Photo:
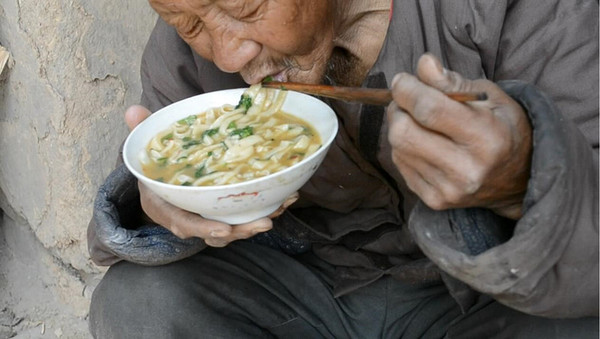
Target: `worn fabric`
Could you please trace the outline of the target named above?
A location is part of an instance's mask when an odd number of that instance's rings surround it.
[[[141,264],[154,265],[164,264],[188,257],[205,248],[206,244],[198,238],[180,239],[165,228],[145,220],[139,211],[141,207],[140,202],[140,197],[136,179],[123,164],[120,164],[107,178],[98,191],[95,201],[93,218],[95,227],[88,227],[88,248],[99,248],[94,253],[94,259],[98,264],[111,265],[116,257]],[[129,228],[119,227],[120,224]]]
[[[428,209],[409,190],[391,160],[383,111],[375,107],[327,100],[337,113],[342,128],[320,168],[300,192],[300,200],[275,222],[274,230],[254,241],[265,243],[276,241],[275,247],[285,247],[286,239],[308,241],[312,253],[335,267],[332,285],[334,296],[339,298],[359,291],[389,276],[410,283],[432,283],[443,281],[463,311],[467,312],[481,298],[475,291],[491,295],[503,304],[528,313],[553,317],[598,316],[598,3],[594,1],[394,1],[393,14],[384,46],[364,85],[374,87],[387,87],[397,72],[414,72],[418,58],[427,51],[442,59],[444,66],[469,78],[485,78],[500,83],[527,110],[534,130],[533,161],[523,217],[515,222],[498,218],[489,211],[474,209],[460,209],[438,212]],[[143,104],[154,111],[177,100],[209,91],[246,86],[237,74],[224,73],[195,54],[177,35],[174,29],[159,20],[147,46],[142,63]],[[110,242],[95,240],[100,234],[89,231],[91,256],[97,263],[112,264],[126,258],[109,249]],[[98,223],[111,222],[120,228],[119,218],[101,220],[95,217],[89,228],[99,228]],[[155,264],[164,263],[164,256],[157,252]],[[155,259],[151,253],[146,252],[148,265]]]
[[[298,256],[290,256],[276,250],[242,241],[221,249],[212,248],[183,260],[157,267],[148,267],[124,261],[112,266],[94,293],[90,315],[90,326],[96,338],[160,339],[177,338],[345,338],[367,339],[374,338],[511,338],[572,338],[585,339],[598,338],[598,318],[558,320],[528,315],[498,304],[488,297],[480,297],[467,313],[463,314],[441,282],[410,284],[388,277],[380,279],[366,287],[334,299],[331,285],[336,269],[311,253]]]
[[[561,123],[562,117],[547,97],[533,87],[514,81],[500,83],[504,90],[520,102],[531,114],[531,121],[534,128],[534,150],[532,164],[532,173],[524,203],[525,214],[517,223],[510,240],[481,253],[463,247],[474,242],[464,239],[465,231],[459,234],[464,238],[456,241],[448,241],[454,227],[464,227],[469,219],[473,220],[470,230],[481,229],[494,225],[501,227],[507,221],[491,213],[476,209],[468,210],[469,215],[460,216],[465,210],[434,212],[420,203],[411,216],[415,221],[410,223],[413,233],[427,255],[445,271],[479,290],[494,296],[498,301],[530,313],[550,316],[560,314],[598,314],[598,199],[597,192],[590,192],[589,188],[598,186],[598,168],[574,165],[598,162],[597,153],[587,152],[584,139],[574,125]],[[570,151],[566,146],[570,138],[571,144],[582,143]],[[595,299],[585,302],[590,297]]]

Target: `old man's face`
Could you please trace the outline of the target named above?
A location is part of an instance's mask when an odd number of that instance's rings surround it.
[[[224,72],[239,72],[247,83],[251,84],[259,82],[266,76],[272,76],[279,81],[319,82],[323,76],[333,47],[333,31],[334,23],[330,1],[320,0],[149,0],[151,5],[167,23],[175,27],[180,36],[201,56],[212,61]]]

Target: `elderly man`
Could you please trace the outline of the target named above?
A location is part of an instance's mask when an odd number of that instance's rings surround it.
[[[261,337],[338,338],[517,338],[597,338],[598,334],[598,1],[277,0],[149,0],[160,16],[145,51],[142,64],[143,104],[128,109],[125,119],[131,128],[159,108],[195,94],[257,83],[268,76],[285,81],[391,88],[394,100],[387,108],[328,100],[338,115],[342,127],[323,164],[282,215],[232,227],[179,209],[153,195],[120,165],[100,188],[88,234],[91,257],[98,265],[112,265],[91,298],[90,329],[96,338],[248,338]],[[489,100],[464,104],[446,98],[444,91],[486,91]]]

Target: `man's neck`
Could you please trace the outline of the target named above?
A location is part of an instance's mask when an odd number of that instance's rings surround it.
[[[341,0],[337,9],[340,20],[338,24],[338,33],[334,41],[336,47],[332,56],[326,75],[337,84],[349,86],[356,86],[360,85],[376,61],[384,42],[389,22],[391,0],[372,0],[368,1],[358,0]]]

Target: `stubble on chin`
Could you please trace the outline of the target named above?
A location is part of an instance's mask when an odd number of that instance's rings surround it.
[[[364,80],[365,74],[364,70],[361,70],[360,64],[360,59],[343,48],[336,47],[332,52],[332,54],[328,62],[324,77],[329,83],[342,86],[360,86]]]
[[[321,62],[317,61],[307,65],[302,65],[293,58],[289,57],[285,57],[277,60],[274,59],[264,60],[260,62],[255,61],[240,71],[240,74],[247,83],[256,82],[260,82],[266,75],[274,76],[277,81],[287,81],[305,83],[321,83],[326,72],[327,62]],[[275,76],[282,71],[283,75],[281,78]]]
[[[240,74],[246,82],[259,82],[266,76],[284,70],[285,76],[285,81],[320,84],[327,83],[345,86],[360,86],[364,79],[364,75],[360,70],[360,60],[355,56],[344,49],[335,47],[327,60],[319,59],[308,65],[302,65],[293,58],[289,57],[285,57],[278,59],[271,58],[267,60],[258,61],[254,61],[241,71]]]

